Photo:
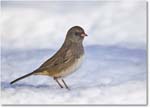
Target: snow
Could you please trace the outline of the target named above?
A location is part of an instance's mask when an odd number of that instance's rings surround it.
[[[1,59],[1,95],[3,104],[95,104],[106,105],[115,104],[144,105],[147,101],[147,89],[146,80],[147,76],[146,37],[146,6],[145,2],[124,2],[77,2],[79,5],[73,5],[74,2],[2,2],[2,16],[1,21],[2,23]],[[46,76],[31,76],[11,86],[9,82],[23,75],[31,72],[37,68],[46,60],[52,56],[60,47],[63,42],[67,30],[74,25],[82,25],[88,35],[88,37],[84,39],[85,53],[84,61],[80,69],[64,79],[69,86],[71,90],[61,89],[53,79],[53,78]],[[88,15],[88,19],[84,17]]]
[[[22,85],[19,86],[19,85],[13,88],[11,87],[6,89],[4,93],[2,90],[3,103],[8,104],[33,104],[109,104],[130,104],[128,105],[136,104],[138,105],[145,104],[146,100],[146,94],[142,92],[145,91],[145,83],[143,82],[128,82],[128,84],[121,85],[117,86],[102,86],[86,87],[74,88],[70,91],[69,91],[65,89],[59,89],[53,86],[54,87],[46,86],[42,86]]]
[[[3,28],[2,29],[2,47],[9,48],[11,43],[11,48],[17,48],[22,49],[31,48],[59,48],[61,45],[65,37],[64,37],[68,29],[73,26],[78,25],[82,26],[85,30],[89,36],[86,40],[85,45],[91,45],[95,44],[102,45],[115,45],[119,44],[122,46],[130,48],[132,47],[134,48],[138,47],[142,48],[145,47],[146,39],[146,3],[141,1],[142,2],[35,2],[22,2],[12,3],[6,2],[2,3],[2,17],[1,19]]]
[[[113,46],[87,46],[86,49],[86,55],[85,60],[81,67],[78,71],[67,77],[65,79],[71,89],[69,92],[67,89],[61,89],[53,79],[49,77],[45,76],[32,76],[21,81],[11,86],[9,83],[11,81],[18,77],[30,72],[36,68],[52,54],[56,51],[53,50],[46,50],[40,51],[42,50],[36,51],[11,51],[6,53],[6,55],[2,49],[2,84],[1,82],[2,87],[2,91],[3,103],[8,104],[54,104],[58,103],[63,104],[146,104],[146,51],[142,49],[134,49],[120,48]],[[26,100],[20,100],[24,98]],[[36,55],[34,57],[31,55]]]

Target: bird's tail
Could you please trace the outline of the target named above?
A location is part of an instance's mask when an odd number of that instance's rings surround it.
[[[9,83],[12,84],[16,82],[25,78],[34,74],[36,72],[32,72],[30,73],[25,75],[16,79]]]

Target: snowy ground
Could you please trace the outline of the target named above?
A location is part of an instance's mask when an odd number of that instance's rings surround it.
[[[146,55],[146,21],[145,2],[135,2],[131,3],[121,2],[80,2],[79,5],[71,5],[72,2],[62,3],[42,2],[30,2],[28,5],[26,1],[19,4],[6,2],[2,4],[2,26],[1,63],[1,95],[3,104],[99,104],[103,105],[104,104],[108,105],[113,104],[139,104],[141,105],[146,104],[146,79],[147,75],[146,64],[147,60]],[[38,67],[42,63],[54,54],[58,50],[62,43],[66,32],[68,28],[75,25],[82,25],[89,36],[84,40],[85,52],[85,59],[80,69],[71,75],[65,78],[66,82],[70,86],[71,90],[61,89],[52,78],[45,76],[32,76],[10,86],[9,82],[27,73],[31,72]],[[84,17],[88,15],[88,19]]]
[[[64,89],[60,89],[56,82],[51,78],[43,76],[32,76],[17,83],[11,86],[9,83],[12,80],[20,76],[30,72],[36,68],[54,52],[54,50],[46,50],[40,51],[42,50],[30,51],[11,51],[6,53],[2,53],[2,91],[3,103],[22,104],[56,104],[54,103],[69,104],[73,103],[80,104],[95,104],[93,103],[102,104],[144,104],[146,101],[146,51],[139,49],[132,49],[132,50],[124,48],[119,48],[114,46],[109,47],[99,46],[90,46],[86,48],[86,54],[85,61],[80,69],[72,75],[67,77],[66,80],[71,89],[71,91]]]

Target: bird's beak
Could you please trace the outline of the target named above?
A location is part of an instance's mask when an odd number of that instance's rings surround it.
[[[82,33],[81,36],[84,37],[89,36],[85,33]]]

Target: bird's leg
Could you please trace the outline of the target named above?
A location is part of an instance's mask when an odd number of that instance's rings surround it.
[[[54,79],[58,84],[62,89],[64,87],[61,85],[56,77],[54,77]]]
[[[63,79],[62,80],[62,81],[67,89],[70,90],[69,88]]]

